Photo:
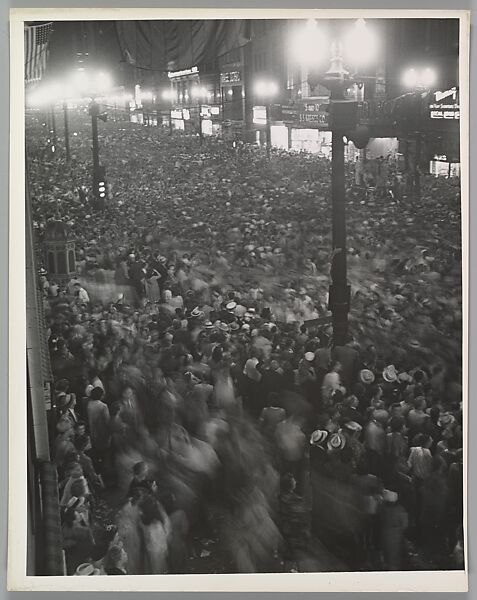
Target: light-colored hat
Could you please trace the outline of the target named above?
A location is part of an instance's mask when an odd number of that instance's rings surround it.
[[[198,306],[191,311],[191,316],[194,317],[199,317],[201,314],[201,312]]]
[[[248,323],[244,323],[242,326],[242,330],[245,331],[250,331],[250,325]]]
[[[359,378],[363,384],[370,384],[374,382],[375,378],[374,374],[371,370],[367,369],[362,369],[359,374]]]
[[[232,301],[226,304],[226,308],[228,311],[232,311],[236,308],[237,304],[235,301]]]
[[[386,382],[391,383],[397,381],[398,375],[396,369],[394,365],[390,365],[386,367],[385,368],[382,374],[383,378]]]
[[[204,323],[204,327],[207,329],[213,329],[214,327],[213,323],[209,320]]]
[[[345,447],[346,443],[346,438],[340,433],[334,433],[329,436],[327,443],[327,447],[329,451],[337,450],[341,450]]]
[[[398,500],[398,494],[395,492],[390,490],[385,489],[383,492],[382,496],[384,501],[387,502],[392,503],[396,503]]]
[[[353,432],[358,432],[362,431],[362,426],[358,423],[354,421],[348,421],[342,426],[346,429]]]
[[[76,570],[75,575],[80,576],[95,576],[100,574],[100,570],[96,568],[90,563],[83,563],[78,566]]]
[[[310,444],[315,446],[319,445],[323,442],[325,441],[328,436],[328,432],[324,430],[315,430],[311,435],[310,440]]]
[[[304,355],[305,360],[309,362],[311,362],[315,359],[315,355],[314,352],[313,352],[309,351],[311,352],[306,352]]]
[[[220,322],[220,324],[218,326],[219,329],[224,332],[229,332],[229,326],[224,322]]]

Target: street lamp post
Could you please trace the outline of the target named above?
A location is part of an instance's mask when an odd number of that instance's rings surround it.
[[[267,102],[266,107],[266,144],[267,156],[268,160],[270,158],[271,146],[271,133],[270,112],[270,104],[271,103]]]
[[[200,144],[202,145],[204,140],[203,129],[203,123],[202,108],[202,104],[199,104],[199,134]]]
[[[376,57],[377,52],[376,37],[367,30],[365,21],[359,18],[345,36],[336,36],[331,45],[331,62],[330,67],[323,77],[318,76],[319,68],[316,63],[325,53],[326,32],[318,31],[316,21],[309,20],[304,31],[299,31],[295,41],[297,58],[305,63],[310,70],[308,80],[313,87],[320,81],[330,92],[330,115],[332,138],[332,169],[331,182],[332,230],[331,284],[329,288],[329,308],[332,312],[333,334],[333,342],[336,347],[346,344],[348,339],[348,317],[350,306],[350,288],[347,279],[346,214],[344,147],[344,135],[349,136],[357,127],[357,102],[345,100],[345,91],[356,81],[344,67],[344,57],[357,73],[358,68]]]
[[[330,112],[333,117],[332,124],[332,161],[331,184],[332,219],[332,248],[331,271],[331,284],[329,290],[329,307],[332,313],[333,331],[333,341],[336,346],[344,345],[347,341],[348,333],[348,316],[350,305],[350,287],[347,280],[346,216],[345,173],[344,156],[344,136],[346,129],[337,117],[336,109],[344,100],[344,92],[350,83],[349,74],[344,68],[340,42],[333,42],[331,65],[322,82],[330,91]]]
[[[429,90],[436,82],[437,75],[433,68],[428,67],[424,69],[409,68],[403,75],[403,84],[408,88],[412,89],[411,93],[418,102],[422,93]],[[411,185],[410,190],[418,200],[421,195],[421,181],[420,172],[422,145],[422,134],[419,124],[414,117],[413,122],[413,131],[412,136],[414,143],[414,157],[412,173],[410,179]],[[410,162],[406,156],[407,160],[407,166]]]
[[[70,162],[70,153],[69,132],[68,113],[67,111],[68,109],[66,100],[63,100],[64,125],[65,146],[66,160],[68,162]]]
[[[255,92],[258,98],[259,96],[264,101],[265,105],[266,149],[268,158],[270,158],[271,148],[271,122],[270,107],[271,99],[278,93],[278,87],[276,83],[272,81],[258,81],[255,85]]]

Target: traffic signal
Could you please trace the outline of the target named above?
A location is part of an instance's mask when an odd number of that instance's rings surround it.
[[[100,166],[97,171],[95,179],[95,194],[100,201],[105,201],[107,192],[107,188],[105,168],[104,166]]]

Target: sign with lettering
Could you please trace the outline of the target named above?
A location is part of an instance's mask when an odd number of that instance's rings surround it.
[[[182,110],[178,109],[174,109],[172,110],[171,111],[171,118],[174,119],[182,119],[183,117],[183,115]]]
[[[241,71],[233,71],[225,72],[221,73],[220,77],[221,83],[225,84],[230,83],[241,83]]]
[[[201,104],[200,111],[201,117],[210,119],[211,118],[220,116],[220,106],[202,105]]]
[[[325,102],[302,101],[291,105],[281,105],[281,120],[286,123],[290,123],[300,127],[329,130],[329,114],[327,109],[329,104]]]
[[[265,106],[254,106],[253,109],[253,123],[255,124],[262,125],[266,125],[267,123],[267,111]]]
[[[198,74],[199,70],[197,66],[193,66],[193,67],[186,69],[178,71],[169,71],[168,74],[168,78],[171,79],[173,78],[186,76]]]
[[[455,87],[450,89],[445,91],[437,91],[433,93],[434,99],[429,105],[429,115],[431,119],[446,120],[460,120],[459,90]]]

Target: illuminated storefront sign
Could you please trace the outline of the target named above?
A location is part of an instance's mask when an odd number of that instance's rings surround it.
[[[168,72],[168,77],[169,79],[186,76],[191,75],[198,74],[199,70],[197,66],[195,66],[188,69],[186,69],[178,71],[172,71]]]
[[[174,119],[181,119],[183,118],[183,114],[182,110],[171,110],[171,118]]]
[[[262,125],[266,125],[267,123],[267,111],[265,106],[254,106],[253,109],[253,123],[255,124]]]
[[[220,115],[220,106],[201,105],[200,110],[201,117],[205,118],[209,118]]]
[[[458,89],[455,87],[443,92],[439,91],[434,92],[434,101],[429,106],[429,115],[431,119],[458,120],[460,119],[460,108],[458,96]]]
[[[241,83],[241,72],[239,71],[231,71],[229,72],[225,72],[220,74],[221,82],[222,84],[237,83]]]

